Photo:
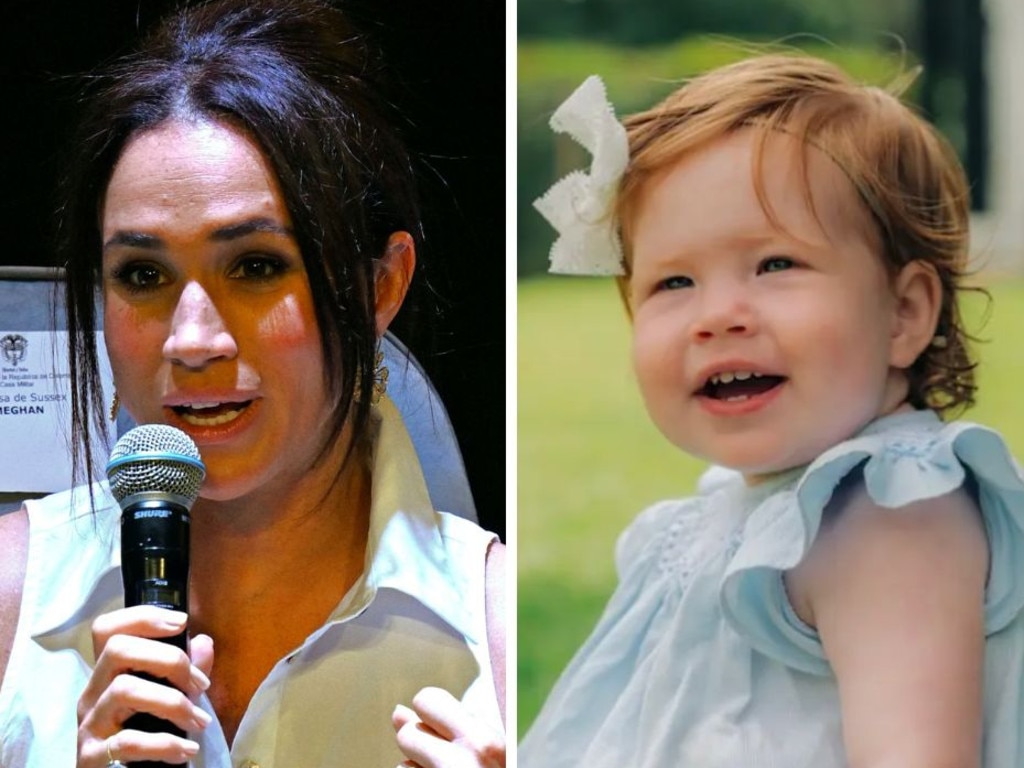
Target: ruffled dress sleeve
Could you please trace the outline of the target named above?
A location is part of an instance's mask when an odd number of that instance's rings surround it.
[[[944,423],[930,410],[892,415],[874,423],[856,437],[829,450],[808,466],[798,480],[768,496],[749,514],[740,543],[722,578],[720,597],[724,617],[756,650],[793,668],[813,674],[832,674],[816,631],[800,620],[788,600],[782,574],[799,563],[809,550],[817,534],[826,506],[839,483],[852,473],[861,471],[867,493],[879,507],[897,509],[910,503],[949,494],[972,476],[989,541],[990,570],[985,599],[985,629],[989,637],[1007,626],[1024,607],[1024,574],[1019,567],[1024,560],[1024,478],[1000,435],[987,427],[965,422]]]

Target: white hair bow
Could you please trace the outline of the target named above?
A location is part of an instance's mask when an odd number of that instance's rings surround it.
[[[589,76],[552,115],[550,125],[555,132],[567,134],[590,152],[593,157],[589,174],[577,169],[557,182],[541,197],[534,202],[535,207],[560,234],[550,252],[550,273],[583,275],[624,275],[622,248],[613,209],[620,180],[628,162],[628,145],[625,129],[615,116],[613,106],[608,102],[604,84],[598,76]]]

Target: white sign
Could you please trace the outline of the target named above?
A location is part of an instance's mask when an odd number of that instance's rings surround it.
[[[0,328],[0,492],[52,492],[70,487],[72,480],[70,437],[70,378],[67,354],[68,332],[47,332],[5,331]],[[101,334],[96,334],[104,401],[109,401],[113,391],[110,368]],[[94,448],[97,455],[105,459],[110,446],[97,444]]]

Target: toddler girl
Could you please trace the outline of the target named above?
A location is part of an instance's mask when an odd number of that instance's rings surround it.
[[[633,361],[646,407],[656,426],[679,448],[715,464],[695,498],[662,502],[643,512],[621,537],[615,554],[620,584],[592,635],[563,674],[519,749],[522,767],[838,768],[973,766],[1016,768],[1024,764],[1024,740],[1019,737],[1024,696],[1024,575],[1017,572],[1024,550],[1024,482],[1000,436],[987,428],[942,418],[972,403],[975,386],[956,301],[967,258],[968,191],[954,154],[932,128],[885,90],[860,86],[832,65],[809,57],[765,56],[728,66],[691,81],[658,106],[618,124],[596,77],[589,80],[554,114],[553,127],[570,133],[595,155],[591,174],[572,173],[536,204],[562,234],[552,251],[553,271],[617,275],[633,328]]]

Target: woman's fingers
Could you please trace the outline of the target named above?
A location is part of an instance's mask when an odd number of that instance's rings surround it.
[[[210,722],[211,717],[180,691],[167,685],[127,674],[117,676],[103,692],[82,723],[95,733],[119,729],[128,718],[143,711],[173,723],[183,730],[195,732],[204,729]]]
[[[107,766],[106,745],[111,744],[113,756],[125,763],[131,760],[160,760],[171,763],[184,763],[198,752],[198,745],[195,741],[168,733],[146,733],[129,729],[121,730],[126,720],[139,712],[145,712],[171,722],[186,732],[197,732],[203,730],[211,720],[209,715],[191,702],[183,693],[166,685],[126,674],[117,676],[86,711],[79,723],[79,768],[93,765],[92,758],[98,756],[105,759],[94,764]]]
[[[111,636],[121,634],[152,638],[168,638],[180,634],[186,628],[187,618],[186,613],[148,605],[140,605],[109,612],[101,615],[94,620],[92,627],[93,647],[98,657]]]
[[[503,768],[505,763],[504,736],[468,712],[465,707],[447,691],[437,688],[425,688],[414,697],[411,709],[402,705],[397,706],[392,716],[400,749],[416,765],[426,768]]]
[[[463,736],[466,727],[471,717],[463,705],[446,690],[434,687],[427,687],[417,693],[412,702],[412,708],[421,721],[428,725],[441,736],[449,741]]]
[[[212,720],[209,715],[197,707],[182,693],[165,685],[129,675],[119,675],[104,692],[79,723],[79,768],[106,766],[112,757],[125,763],[138,760],[159,761],[175,764],[185,763],[198,753],[199,746],[196,741],[169,733],[148,733],[131,729],[121,730],[125,721],[134,714],[145,712],[170,721],[186,732],[202,731]]]
[[[112,757],[124,763],[141,760],[181,764],[194,757],[198,750],[197,742],[168,733],[147,733],[131,729],[122,730],[126,721],[136,713],[146,713],[168,721],[187,732],[202,731],[212,719],[191,701],[210,686],[208,674],[213,665],[213,644],[209,636],[199,635],[194,642],[195,662],[178,647],[160,640],[182,633],[185,626],[186,614],[148,606],[138,606],[109,613],[96,618],[92,627],[96,664],[78,704],[79,768],[105,767]]]
[[[417,722],[419,718],[416,715],[412,710],[404,705],[398,704],[393,712],[392,717],[393,726],[396,731],[408,723],[413,722]]]
[[[145,638],[126,635],[114,635],[107,640],[80,700],[79,717],[84,717],[83,707],[88,710],[119,676],[129,674],[135,675],[142,674],[164,680],[188,696],[197,696],[209,687],[209,679],[204,672],[194,665],[186,654],[178,648],[169,644]]]
[[[213,639],[208,635],[200,634],[191,638],[189,650],[193,665],[207,677],[208,679],[212,672],[214,657],[214,646]]]
[[[184,739],[165,733],[147,733],[131,730],[124,730],[106,738],[93,737],[84,742],[80,742],[78,768],[101,768],[107,766],[111,759],[126,763],[144,760],[154,760],[177,765],[188,762],[198,754],[199,746],[195,741]]]
[[[102,688],[115,676],[123,672],[140,672],[164,679],[189,695],[198,695],[209,687],[208,671],[212,666],[212,641],[206,636],[199,636],[199,648],[203,666],[193,664],[187,655],[172,644],[152,641],[173,637],[184,631],[187,619],[186,614],[153,606],[135,606],[110,612],[97,617],[92,626],[94,651],[97,661],[92,682],[104,677]]]
[[[449,741],[442,738],[422,722],[404,724],[397,732],[397,738],[400,749],[409,760],[407,764],[424,768],[505,768],[505,750],[503,742],[493,740],[488,737],[475,737]]]

